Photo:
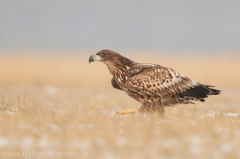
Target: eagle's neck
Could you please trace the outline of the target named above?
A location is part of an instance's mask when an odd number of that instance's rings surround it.
[[[113,57],[111,60],[103,62],[107,65],[110,72],[115,78],[118,78],[125,81],[125,75],[128,71],[130,67],[131,68],[136,62],[133,61],[125,57],[121,56],[116,56],[118,57]]]

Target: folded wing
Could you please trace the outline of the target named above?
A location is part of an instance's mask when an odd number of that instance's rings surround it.
[[[188,97],[205,98],[209,95],[213,95],[217,94],[221,91],[210,88],[213,86],[203,85],[190,79],[179,72],[170,68],[163,67],[159,66],[153,66],[151,67],[147,67],[143,68],[140,72],[136,71],[137,73],[128,78],[128,79],[125,83],[126,86],[128,90],[135,92],[139,94],[144,95],[158,96],[162,98],[167,98],[171,96],[176,95],[183,97],[187,96]]]

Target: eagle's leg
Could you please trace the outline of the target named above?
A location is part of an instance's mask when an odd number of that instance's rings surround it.
[[[155,112],[157,112],[159,116],[164,116],[164,104],[163,99],[161,96],[161,101],[160,102],[158,101],[155,102],[156,104],[155,108],[157,108],[157,111]]]
[[[144,101],[142,105],[139,110],[139,112],[145,113],[156,114],[161,117],[164,116],[164,108],[162,104],[160,104],[162,103],[158,101],[154,101],[148,102],[150,101]]]
[[[163,117],[164,115],[164,107],[163,102],[154,102],[156,103],[155,106],[155,114],[156,112],[158,116]]]
[[[122,115],[133,114],[140,111],[138,110],[140,109],[128,109],[130,110],[126,110],[118,112],[115,114]]]

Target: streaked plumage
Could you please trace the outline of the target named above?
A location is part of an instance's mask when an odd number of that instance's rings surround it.
[[[192,104],[196,101],[204,102],[206,98],[210,95],[218,95],[221,91],[213,88],[213,86],[208,85],[204,85],[189,78],[177,71],[169,68],[154,64],[142,63],[138,63],[131,60],[117,53],[110,50],[103,50],[94,55],[89,58],[89,62],[96,61],[100,61],[106,64],[110,72],[113,76],[111,83],[114,88],[121,90],[125,92],[131,97],[142,103],[142,107],[138,110],[141,112],[154,113],[161,115],[164,113],[164,107],[179,104]]]

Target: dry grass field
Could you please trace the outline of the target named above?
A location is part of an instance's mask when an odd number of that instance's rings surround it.
[[[223,92],[218,96],[212,96],[203,103],[198,102],[194,105],[182,105],[166,108],[165,118],[161,118],[151,115],[143,115],[139,114],[123,116],[116,115],[117,111],[133,108],[137,108],[141,105],[122,92],[111,87],[111,77],[105,65],[95,62],[89,65],[88,58],[92,53],[85,53],[84,55],[58,56],[48,55],[37,56],[29,55],[0,55],[0,153],[1,158],[93,158],[116,159],[124,158],[142,159],[147,158],[194,159],[235,159],[240,158],[240,65],[238,56],[224,54],[216,56],[199,55],[195,56],[171,56],[166,53],[162,56],[158,55],[142,56],[145,54],[125,55],[136,61],[141,62],[157,63],[177,70],[189,77],[204,84],[216,85]]]

